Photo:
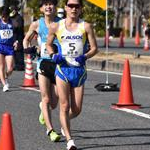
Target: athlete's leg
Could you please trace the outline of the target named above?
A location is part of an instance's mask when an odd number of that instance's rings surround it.
[[[84,85],[81,85],[83,86],[72,88],[71,89],[71,106],[69,111],[69,115],[70,119],[77,117],[80,113],[82,109],[83,98],[84,90]]]
[[[49,130],[52,130],[53,128],[51,120],[51,110],[48,109],[51,96],[50,98],[50,84],[49,79],[44,76],[40,74],[38,74],[38,78],[40,91],[41,93],[42,106],[41,110],[42,108],[42,114],[43,114],[46,125]]]
[[[3,85],[7,84],[5,82],[5,56],[1,54],[0,55],[0,78]]]
[[[60,109],[60,121],[66,137],[66,139],[68,142],[71,138],[70,127],[69,110],[69,98],[70,88],[69,84],[65,82],[57,76],[56,77],[56,83],[59,97]]]
[[[12,74],[13,70],[14,59],[12,55],[7,55],[9,56],[5,56],[5,59],[7,68],[6,73],[6,77],[4,78],[7,78]]]
[[[51,98],[50,99],[50,103],[51,109],[55,109],[57,107],[58,101],[58,95],[57,88],[55,84],[51,84],[50,91],[51,91],[50,94]]]
[[[39,75],[39,85],[41,93],[42,100],[42,104],[41,108],[42,112],[42,117],[43,115],[42,119],[42,121],[44,116],[44,122],[46,123],[47,131],[47,135],[50,137],[51,141],[55,142],[59,141],[61,137],[54,131],[53,126],[51,120],[51,109],[54,109],[57,105],[57,101],[55,104],[52,100],[53,96],[52,98],[52,93],[50,92],[54,91],[54,88],[50,88],[53,87],[50,82],[49,79],[44,76],[40,74]],[[56,95],[54,99],[55,100],[57,100],[58,102]],[[50,110],[49,108],[49,102],[51,106]]]

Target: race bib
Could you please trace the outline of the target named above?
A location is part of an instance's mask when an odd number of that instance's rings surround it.
[[[63,43],[62,46],[62,55],[65,56],[67,63],[71,65],[78,66],[79,66],[79,63],[75,61],[75,58],[83,54],[83,45],[82,41],[77,41],[79,42],[73,41],[75,42],[69,42],[71,43],[65,42],[67,43],[63,42],[61,43]]]
[[[4,29],[6,30],[0,30],[0,35],[1,39],[9,39],[13,37],[13,30],[9,29]]]
[[[71,57],[77,57],[83,53],[83,43],[81,42],[75,43],[77,42],[68,43],[67,41],[65,44],[65,41],[62,45],[62,53],[64,56]]]
[[[48,51],[46,49],[46,43],[41,43],[41,57],[49,57]]]

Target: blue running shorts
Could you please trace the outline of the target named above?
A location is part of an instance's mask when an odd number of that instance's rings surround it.
[[[13,46],[6,45],[2,44],[0,44],[0,54],[7,56],[8,55],[14,55],[14,51]]]
[[[87,74],[86,67],[84,66],[75,67],[71,66],[63,66],[57,65],[55,72],[55,76],[58,76],[59,77],[66,82],[70,83],[70,86],[73,87],[78,87],[84,84],[87,78]]]

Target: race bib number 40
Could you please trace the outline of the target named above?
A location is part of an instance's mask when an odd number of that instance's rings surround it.
[[[9,29],[4,29],[6,30],[0,30],[0,35],[1,39],[9,39],[13,37],[13,30]]]

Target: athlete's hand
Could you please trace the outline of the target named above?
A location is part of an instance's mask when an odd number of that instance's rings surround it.
[[[60,64],[64,62],[65,62],[65,59],[66,58],[62,57],[62,55],[58,54],[51,54],[50,56],[52,59],[56,64]]]
[[[19,45],[19,43],[17,39],[13,44],[14,50],[16,51],[18,49]]]
[[[84,66],[87,59],[85,55],[81,55],[75,58],[75,59],[80,65]]]

